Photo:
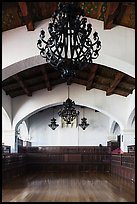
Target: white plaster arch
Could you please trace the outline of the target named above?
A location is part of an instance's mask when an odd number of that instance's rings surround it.
[[[115,128],[116,121],[113,121],[110,127],[110,134],[113,134],[114,126]]]
[[[134,108],[128,118],[127,123],[127,128],[132,129],[130,128],[135,128],[134,124],[135,126],[135,108]]]
[[[2,70],[3,68],[2,76],[2,80],[3,80],[14,74],[34,66],[45,63],[45,59],[39,56],[39,51],[36,45],[37,41],[39,37],[40,29],[43,28],[46,32],[46,38],[49,39],[49,34],[47,31],[48,24],[51,19],[47,19],[40,22],[40,25],[32,32],[26,32],[26,26],[21,27],[7,31],[2,33]],[[108,67],[111,67],[118,70],[123,72],[135,78],[135,30],[121,26],[116,26],[115,28],[108,30],[104,30],[104,26],[103,22],[94,19],[88,18],[88,22],[90,22],[93,26],[93,33],[96,29],[99,34],[102,45],[102,47],[100,51],[99,56],[94,62],[95,63],[104,65]]]
[[[25,120],[22,121],[21,120],[18,124],[17,123],[15,129],[18,129],[19,127],[20,133],[20,138],[24,141],[25,141],[29,140],[28,127]]]
[[[70,87],[70,98],[75,101],[76,106],[77,105],[84,106],[90,108],[95,109],[99,111],[112,118],[122,127],[126,124],[125,123],[126,113],[123,108],[121,108],[119,111],[119,107],[123,107],[126,105],[126,98],[115,95],[109,96],[111,97],[106,97],[106,93],[103,91],[95,89],[89,90],[91,91],[86,91],[84,86],[76,84],[72,84]],[[43,108],[46,108],[55,105],[59,105],[63,103],[67,98],[67,87],[65,83],[57,86],[50,92],[45,89],[35,92],[34,93],[32,97],[23,96],[17,97],[13,100],[13,126],[15,127],[18,122],[37,111]],[[112,102],[115,103],[115,106],[112,105]]]
[[[121,131],[120,126],[116,121],[113,121],[110,128],[110,134],[116,134],[116,132],[120,132]]]
[[[2,107],[6,112],[11,122],[12,120],[12,101],[11,103],[12,100],[10,96],[6,95],[5,91],[3,89],[2,92]]]
[[[13,144],[11,133],[12,133],[11,122],[10,118],[4,108],[2,106],[2,144],[12,146],[12,142]]]
[[[2,70],[2,80],[4,80],[9,77],[20,72],[36,66],[43,64],[45,64],[45,59],[43,58],[39,55],[35,56],[33,56],[20,61],[6,67]]]
[[[11,130],[11,122],[10,118],[7,113],[5,109],[2,107],[2,131],[7,130]]]

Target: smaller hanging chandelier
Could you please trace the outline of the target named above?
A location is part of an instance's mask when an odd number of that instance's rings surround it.
[[[83,109],[83,118],[81,118],[81,124],[78,125],[84,130],[90,125],[87,123],[87,118],[84,117],[84,106]]]
[[[79,111],[76,111],[75,106],[74,108],[75,102],[70,99],[69,96],[69,86],[68,88],[68,99],[64,102],[63,103],[63,108],[58,111],[58,115],[67,123],[65,124],[71,124],[72,121],[79,115]]]
[[[53,111],[53,118],[51,119],[51,123],[47,125],[53,130],[55,130],[59,125],[60,124],[56,124],[56,119],[54,117],[54,108]]]

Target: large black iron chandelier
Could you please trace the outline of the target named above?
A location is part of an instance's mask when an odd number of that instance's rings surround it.
[[[87,25],[87,18],[80,16],[84,16],[84,10],[80,8],[78,2],[59,2],[58,6],[58,10],[53,13],[52,17],[53,21],[49,23],[48,30],[51,37],[46,41],[45,39],[46,35],[44,30],[41,30],[40,34],[40,38],[37,43],[37,46],[40,50],[40,55],[45,58],[47,62],[51,64],[54,68],[60,72],[62,77],[66,79],[70,79],[72,77],[76,76],[78,70],[81,70],[88,66],[88,64],[92,63],[92,59],[96,59],[99,55],[99,51],[101,48],[101,41],[99,40],[98,33],[94,31],[93,35],[92,40],[90,35],[92,31],[92,26],[89,22]]]
[[[63,103],[63,108],[62,108],[58,111],[58,115],[67,123],[65,124],[71,124],[72,120],[73,122],[75,118],[79,115],[79,111],[76,111],[75,107],[73,106],[75,106],[75,102],[70,99],[69,96],[69,86],[68,89],[68,97],[66,101],[64,102]]]

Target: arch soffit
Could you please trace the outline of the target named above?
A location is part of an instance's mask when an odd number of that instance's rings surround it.
[[[131,128],[133,123],[134,123],[135,117],[135,107],[131,112],[128,118],[127,123],[127,127],[130,128]]]
[[[20,122],[21,123],[30,117],[42,110],[43,110],[56,106],[62,105],[62,102],[58,103],[54,103],[44,106],[41,107],[34,110],[30,113],[24,117],[22,118],[16,123],[13,121],[13,127],[15,127],[19,126]],[[100,109],[94,106],[89,106],[86,104],[77,103],[77,106],[83,106],[90,109],[96,110],[108,117],[112,119],[113,119],[112,125],[114,126],[111,126],[112,130],[112,133],[114,128],[114,127],[117,122],[118,124],[120,127],[120,128],[123,127],[123,126],[120,121],[119,121],[115,118],[109,113],[105,111],[102,109]]]
[[[39,55],[35,55],[37,56],[30,57],[15,63],[6,67],[2,69],[2,80],[4,80],[11,76],[20,72],[36,66],[41,65],[46,63],[45,59],[44,59]],[[104,60],[107,62],[104,63],[97,60],[96,59],[95,63],[98,64],[109,67],[122,72],[132,77],[134,77],[134,74],[130,72],[131,70],[131,68],[129,72],[123,68],[124,67],[126,67],[125,64],[125,62],[123,62],[124,66],[122,67],[121,68],[117,68],[118,66],[113,67],[112,62],[111,63],[112,59],[110,56],[106,56],[104,57],[108,60]],[[113,58],[114,65],[115,64],[117,64],[117,58]],[[110,64],[109,62],[110,60]],[[129,64],[128,65],[129,67]]]

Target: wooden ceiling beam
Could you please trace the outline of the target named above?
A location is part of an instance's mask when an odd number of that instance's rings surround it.
[[[28,96],[32,96],[32,94],[25,85],[18,75],[17,74],[12,77],[20,84],[20,85],[24,91]]]
[[[51,91],[52,89],[51,84],[50,84],[47,72],[44,68],[45,67],[40,67],[40,69],[43,75],[46,87],[47,87],[48,91]]]
[[[17,83],[14,83],[10,84],[2,86],[3,89],[8,91],[12,90],[11,91],[18,88],[18,84]]]
[[[114,91],[122,79],[125,75],[124,73],[118,72],[115,76],[115,78],[113,82],[112,82],[110,86],[106,92],[107,97],[108,96],[112,94],[113,94]]]
[[[73,83],[77,83],[78,84],[87,86],[87,81],[82,79],[76,78],[74,78],[70,81]]]
[[[104,29],[111,29],[113,27],[113,23],[116,16],[118,12],[118,8],[120,4],[120,2],[108,2],[107,6],[108,4],[106,12],[104,16]]]
[[[55,85],[61,84],[66,82],[66,80],[62,78],[56,78],[58,79],[54,79],[52,82],[52,86],[57,86]]]
[[[72,79],[69,78],[67,81],[67,85],[71,85],[72,83]]]
[[[27,2],[18,2],[18,4],[20,8],[23,18],[27,27],[27,30],[30,31],[34,31],[34,24],[32,20],[31,14],[28,7]]]
[[[86,90],[90,90],[92,87],[93,82],[98,68],[98,65],[96,64],[92,64],[92,67],[88,78],[88,82],[87,85]]]

